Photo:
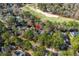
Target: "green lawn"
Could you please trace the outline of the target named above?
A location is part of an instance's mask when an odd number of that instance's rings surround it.
[[[76,20],[69,18],[62,17],[60,16],[56,18],[57,17],[48,17],[41,13],[43,11],[39,12],[37,10],[39,9],[35,9],[31,7],[27,6],[26,6],[21,9],[25,12],[27,11],[31,13],[32,15],[36,16],[40,16],[41,18],[41,20],[48,20],[52,22],[56,21],[54,22],[61,22],[59,23],[63,22],[67,22],[69,21],[78,22],[79,24],[79,21],[77,20]]]

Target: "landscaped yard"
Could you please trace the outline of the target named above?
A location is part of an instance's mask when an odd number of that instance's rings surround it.
[[[15,56],[13,55],[18,56],[77,56],[79,53],[79,43],[78,45],[79,41],[79,22],[78,20],[69,18],[63,17],[59,15],[49,14],[51,13],[45,12],[43,11],[38,8],[35,8],[26,4],[24,6],[20,7],[19,8],[17,4],[15,4],[13,5],[16,9],[17,6],[17,8],[16,12],[12,12],[15,10],[12,11],[12,9],[7,11],[8,15],[5,13],[7,12],[3,12],[4,16],[3,19],[1,16],[0,23],[0,55]],[[9,5],[11,6],[7,6],[9,7],[12,6],[12,4]],[[7,16],[5,16],[6,14]],[[7,18],[4,18],[5,17]]]

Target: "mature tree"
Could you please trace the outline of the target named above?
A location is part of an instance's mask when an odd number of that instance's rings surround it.
[[[11,56],[11,52],[3,52],[5,53],[0,52],[0,56]]]
[[[15,17],[13,16],[9,16],[7,19],[7,25],[10,26],[14,25],[15,19]]]
[[[2,22],[0,20],[0,34],[6,31],[6,28]]]
[[[25,40],[24,42],[23,40],[23,48],[28,50],[31,49],[32,49],[32,45],[29,40]]]
[[[75,51],[78,51],[79,49],[79,35],[78,35],[74,37],[73,37],[70,39],[72,47]]]
[[[48,46],[50,43],[51,35],[48,35],[48,33],[43,33],[45,34],[40,34],[38,37],[38,42],[42,45],[44,45]]]
[[[66,51],[61,51],[60,55],[63,56],[74,56],[75,54],[74,50],[73,49],[69,49]]]
[[[2,37],[5,41],[5,45],[8,45],[9,43],[10,38],[10,34],[7,32],[6,32],[2,34]]]
[[[23,37],[27,39],[31,39],[29,40],[33,39],[33,30],[29,30],[31,29],[27,30],[24,34]]]
[[[51,46],[54,48],[58,48],[62,45],[64,44],[64,40],[61,35],[61,32],[56,32],[52,35],[51,42]]]
[[[17,45],[22,45],[23,44],[23,40],[22,39],[17,37],[18,36],[11,36],[10,41],[11,44],[13,42]]]
[[[36,50],[37,51],[34,51],[33,55],[36,56],[44,56],[45,54],[45,47],[43,46],[39,46],[41,47],[37,47]]]

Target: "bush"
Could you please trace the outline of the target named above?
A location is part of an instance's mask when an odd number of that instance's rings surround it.
[[[32,49],[32,45],[29,40],[25,40],[27,41],[23,41],[23,48],[28,50],[31,49]]]
[[[33,55],[36,56],[44,56],[45,54],[44,50],[45,52],[45,47],[43,46],[39,46],[41,47],[38,47],[37,46],[36,51],[34,51]]]
[[[79,40],[79,35],[76,36],[71,38],[70,40],[72,47],[75,51],[78,51],[79,49],[79,42],[78,44]]]
[[[55,32],[52,36],[51,41],[51,45],[54,49],[55,48],[59,49],[60,46],[64,44],[64,40],[61,35],[61,32]]]
[[[32,40],[33,38],[33,30],[29,30],[31,29],[27,30],[26,33],[25,31],[23,37],[27,39],[28,39]]]
[[[66,51],[62,51],[60,55],[63,56],[74,56],[75,54],[74,50],[72,49],[70,49]]]

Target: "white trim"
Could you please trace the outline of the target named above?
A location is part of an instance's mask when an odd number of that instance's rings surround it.
[[[79,3],[79,0],[0,0],[0,3]]]

